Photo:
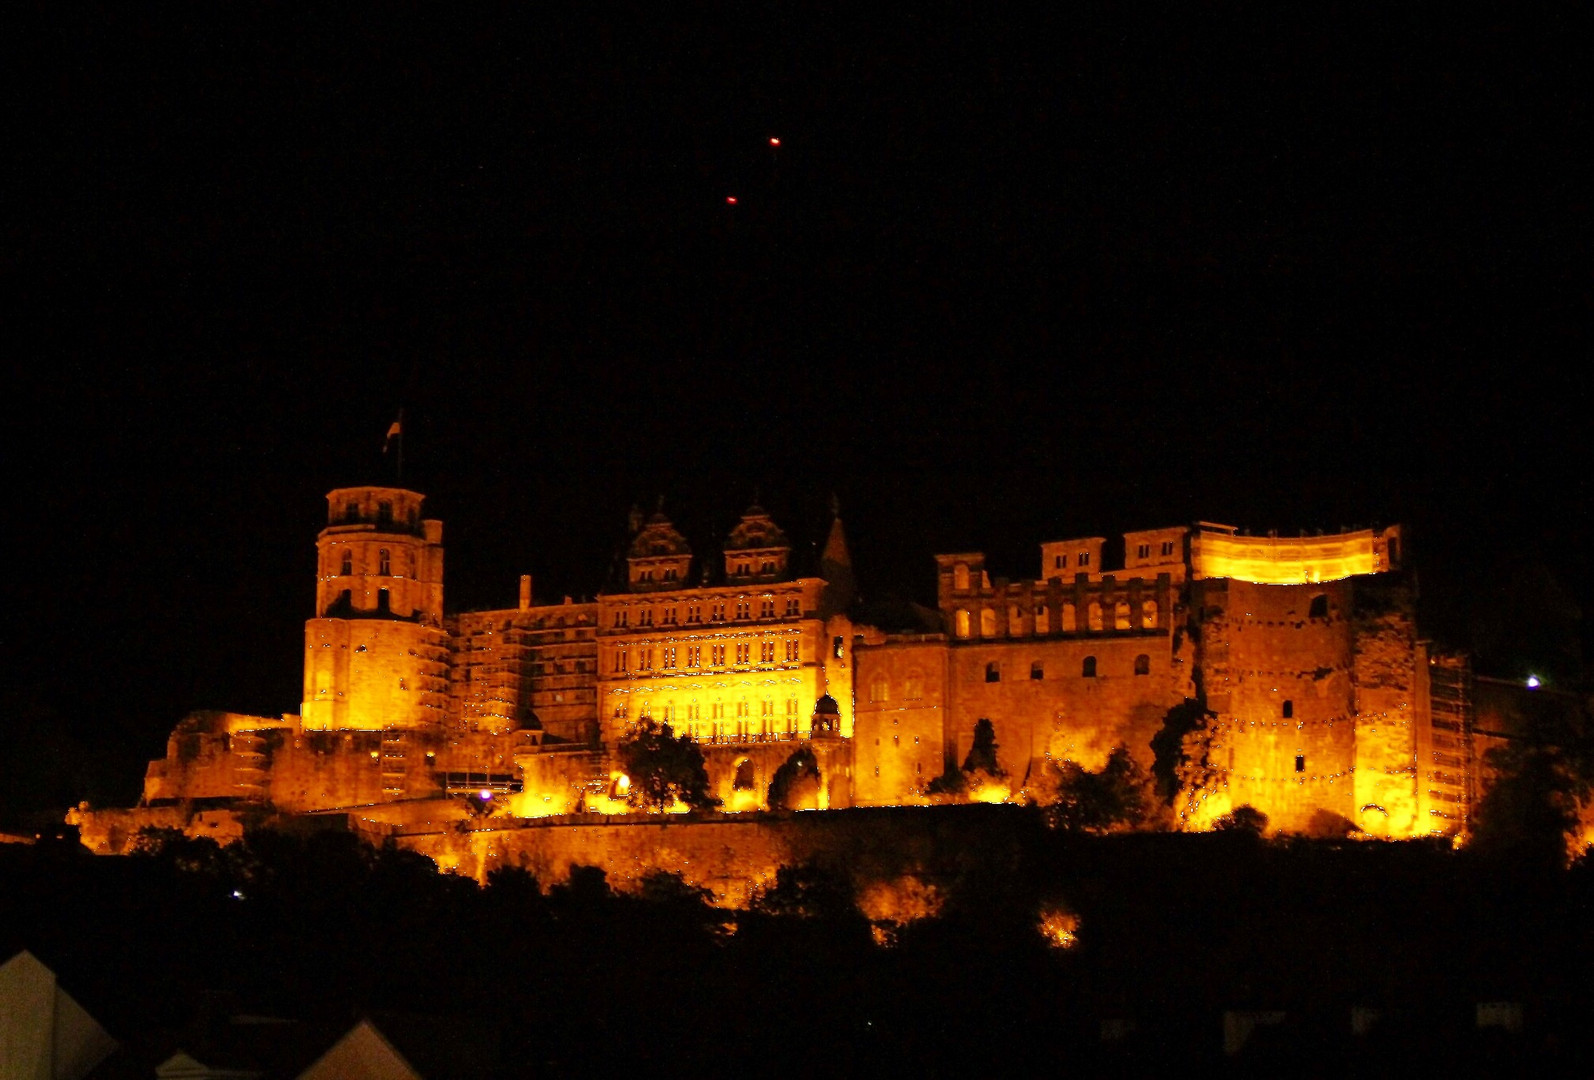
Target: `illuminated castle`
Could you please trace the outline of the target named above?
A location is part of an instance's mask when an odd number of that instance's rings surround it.
[[[1465,828],[1473,773],[1466,666],[1431,653],[1417,635],[1397,528],[1292,539],[1250,536],[1213,524],[1124,533],[1122,565],[1104,566],[1109,543],[1101,536],[1040,544],[1040,574],[1022,580],[992,579],[979,552],[937,555],[937,608],[908,630],[854,623],[852,570],[839,517],[816,565],[799,574],[785,532],[754,505],[712,558],[696,554],[665,514],[632,515],[625,578],[589,603],[536,604],[525,576],[515,608],[447,615],[444,609],[442,523],[422,517],[422,495],[391,487],[333,490],[319,542],[315,616],[307,622],[300,714],[275,718],[196,712],[174,730],[165,758],[151,763],[139,809],[76,814],[93,846],[112,851],[144,823],[224,829],[252,806],[290,813],[346,811],[399,823],[461,816],[464,793],[489,794],[508,816],[531,818],[630,811],[614,748],[644,718],[667,723],[702,748],[713,789],[728,812],[764,809],[774,773],[800,745],[813,749],[822,774],[809,807],[886,806],[929,802],[928,784],[966,759],[981,720],[995,731],[999,768],[983,798],[1044,800],[1060,761],[1095,769],[1121,744],[1147,769],[1178,767],[1177,825],[1198,829],[1241,804],[1263,811],[1277,829],[1304,831],[1353,825],[1374,836],[1453,834]]]

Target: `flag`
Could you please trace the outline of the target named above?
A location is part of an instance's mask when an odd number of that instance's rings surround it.
[[[399,416],[390,426],[387,432],[382,453],[387,453],[395,441],[401,439],[402,435],[402,412]]]

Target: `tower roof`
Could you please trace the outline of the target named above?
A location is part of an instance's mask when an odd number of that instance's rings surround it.
[[[673,525],[669,518],[660,510],[651,516],[633,539],[629,547],[628,554],[630,558],[644,558],[657,556],[690,555],[692,550],[686,539]]]
[[[789,549],[790,543],[786,536],[762,507],[755,503],[744,512],[738,525],[732,530],[723,549],[728,552],[734,551],[781,548]]]

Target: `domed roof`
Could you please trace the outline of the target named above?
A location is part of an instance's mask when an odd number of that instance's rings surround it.
[[[654,556],[691,555],[691,549],[685,538],[673,525],[669,518],[660,511],[651,516],[646,524],[632,541],[629,550],[629,558],[642,558]]]
[[[755,503],[744,512],[740,522],[728,537],[724,547],[727,552],[734,551],[779,548],[789,548],[790,544],[785,534],[773,521],[765,510]]]
[[[819,698],[816,702],[815,709],[815,713],[839,715],[840,711],[838,703],[834,697],[827,693]]]

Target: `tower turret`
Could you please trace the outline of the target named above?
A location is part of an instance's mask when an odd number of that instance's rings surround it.
[[[354,487],[335,490],[328,495],[329,519],[319,536],[316,617],[307,623],[302,719],[305,730],[415,729],[442,725],[446,700],[446,635],[442,627],[443,595],[442,522],[421,518],[423,495],[400,488]]]

